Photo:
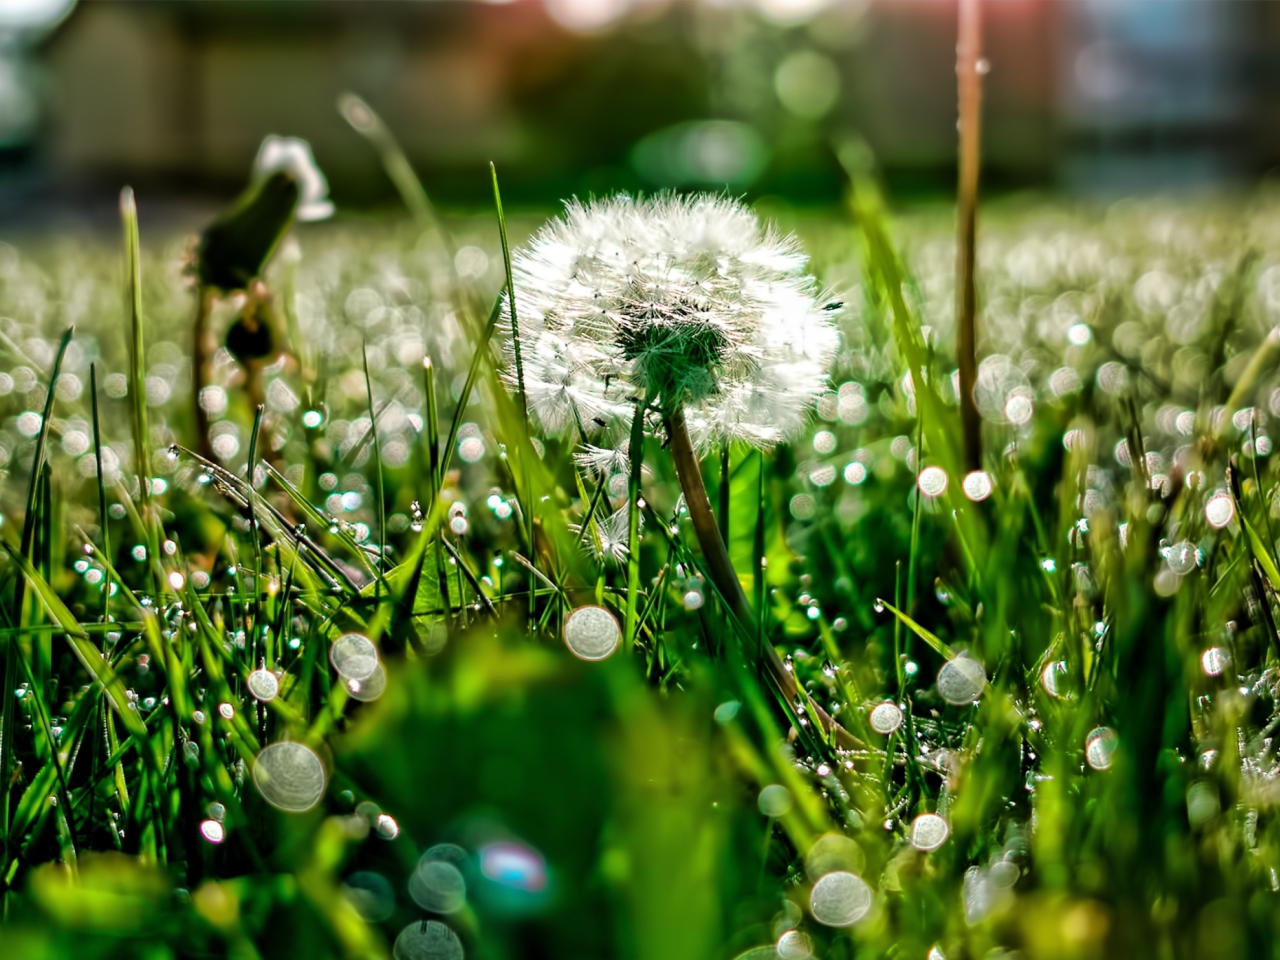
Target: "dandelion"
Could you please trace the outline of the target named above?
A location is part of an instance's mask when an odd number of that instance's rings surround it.
[[[287,171],[297,183],[299,194],[294,216],[299,222],[310,222],[326,219],[334,214],[335,207],[328,197],[328,182],[315,160],[310,144],[304,139],[270,135],[263,140],[253,166],[254,179],[263,179],[278,171]]]
[[[668,418],[682,412],[698,448],[729,439],[765,448],[796,434],[804,425],[811,407],[829,388],[827,369],[838,342],[830,313],[821,304],[816,281],[804,272],[808,260],[794,236],[783,236],[738,201],[708,195],[662,196],[639,200],[624,196],[584,204],[571,200],[563,217],[550,222],[512,262],[524,390],[532,416],[550,434],[629,422],[636,402],[643,401]],[[509,383],[516,385],[510,306],[506,312]]]
[[[710,505],[695,449],[737,441],[765,449],[797,433],[814,405],[829,389],[827,370],[839,340],[830,312],[822,306],[816,283],[805,271],[807,259],[794,236],[783,236],[739,202],[718,196],[662,196],[639,200],[625,196],[584,204],[571,200],[563,217],[549,222],[513,260],[514,312],[511,297],[504,306],[508,384],[523,391],[528,410],[547,433],[576,429],[582,437],[601,428],[640,424],[638,417],[651,411],[665,434],[708,573],[733,616],[743,625],[755,622]],[[771,676],[790,702],[798,686],[771,646],[762,649]],[[612,466],[602,448],[590,447],[578,462],[587,469]],[[859,742],[814,703],[813,713],[846,744]],[[610,520],[602,524],[601,540],[611,540]],[[602,549],[621,559],[606,543]]]

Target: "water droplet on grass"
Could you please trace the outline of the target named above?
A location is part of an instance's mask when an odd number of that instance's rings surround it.
[[[1210,676],[1220,676],[1225,670],[1229,661],[1229,655],[1223,648],[1215,646],[1203,652],[1201,659],[1201,664],[1205,673]]]
[[[1089,766],[1095,770],[1102,771],[1109,769],[1112,763],[1114,753],[1118,745],[1118,737],[1113,729],[1106,727],[1098,727],[1091,731],[1086,738],[1086,760]]]
[[[812,945],[807,935],[797,930],[791,930],[782,934],[777,941],[775,949],[779,960],[805,960],[812,956]]]
[[[945,819],[935,813],[925,813],[916,817],[912,824],[910,838],[911,845],[920,851],[932,851],[938,849],[947,839],[949,835],[949,825]]]
[[[375,669],[373,674],[363,680],[346,679],[346,686],[349,694],[353,699],[363,702],[370,702],[379,698],[385,690],[386,682],[386,672],[380,663]]]
[[[965,476],[962,485],[966,497],[975,502],[985,500],[993,491],[993,482],[989,474],[981,470],[971,472]]]
[[[779,784],[772,784],[763,788],[758,797],[758,807],[765,816],[772,818],[777,818],[783,816],[792,808],[792,797],[786,787]]]
[[[959,656],[945,663],[937,675],[937,688],[940,695],[949,703],[957,706],[971,704],[981,696],[986,684],[985,670],[980,662],[965,656]]]
[[[466,883],[462,874],[455,865],[445,860],[428,859],[429,853],[419,863],[408,883],[408,891],[414,902],[427,911],[439,914],[450,914],[461,910],[466,904]]]
[[[287,812],[301,812],[312,808],[320,801],[326,786],[326,776],[319,758],[313,751],[301,743],[290,741],[281,741],[267,746],[259,754],[253,766],[252,774],[255,785],[263,797],[272,805]]]
[[[261,702],[269,702],[275,698],[279,691],[279,682],[277,678],[272,672],[265,669],[259,669],[251,672],[247,679],[247,686],[251,695]]]
[[[1205,513],[1207,521],[1215,528],[1221,528],[1226,526],[1233,520],[1235,511],[1234,504],[1230,496],[1226,494],[1218,494],[1210,499],[1205,506]]]
[[[889,702],[883,702],[876,705],[870,713],[869,721],[872,729],[881,734],[888,735],[899,729],[903,722],[903,715],[901,710],[896,704]]]
[[[583,606],[572,611],[566,619],[564,626],[564,641],[573,654],[583,660],[590,661],[603,660],[615,652],[621,641],[621,628],[611,612],[601,606]]]
[[[920,472],[917,482],[920,492],[927,497],[937,497],[944,493],[948,484],[948,478],[945,470],[937,466],[928,466]]]
[[[215,844],[221,844],[225,838],[225,828],[223,824],[217,820],[213,819],[206,819],[201,823],[200,828],[201,834],[206,841]]]
[[[464,951],[461,942],[457,936],[449,927],[437,921],[416,921],[403,929],[394,943],[393,952],[395,960],[464,960]]]
[[[872,904],[872,894],[870,888],[861,878],[850,872],[838,871],[823,876],[814,885],[809,898],[810,911],[818,922],[831,927],[844,927],[854,925],[869,912]]]
[[[333,644],[330,651],[330,660],[336,671],[347,680],[362,681],[372,676],[379,666],[377,650],[371,641],[359,634],[351,633],[340,636]]]

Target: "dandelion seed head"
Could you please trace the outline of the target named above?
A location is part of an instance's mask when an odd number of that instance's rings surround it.
[[[691,436],[700,447],[731,439],[766,448],[794,434],[804,425],[810,409],[829,388],[826,370],[838,343],[830,313],[822,309],[816,281],[804,272],[808,261],[797,240],[763,224],[747,206],[724,197],[663,195],[642,199],[620,196],[588,203],[568,202],[564,215],[548,223],[513,260],[519,370],[509,301],[505,308],[506,378],[514,388],[521,374],[530,413],[547,433],[629,424],[638,397],[668,406],[684,405]]]

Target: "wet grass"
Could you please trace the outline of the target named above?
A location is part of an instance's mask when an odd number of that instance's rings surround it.
[[[703,564],[667,450],[631,430],[644,458],[580,461],[577,441],[533,435],[498,375],[496,299],[507,277],[505,231],[493,215],[444,221],[403,181],[416,221],[298,227],[268,274],[289,348],[284,360],[250,371],[220,352],[207,396],[214,460],[196,453],[188,339],[197,304],[181,277],[182,238],[150,237],[126,201],[124,246],[60,236],[0,248],[0,622],[5,668],[1,753],[5,956],[387,956],[399,936],[401,960],[471,957],[926,957],[1269,956],[1275,953],[1280,831],[1277,821],[1277,478],[1269,426],[1280,414],[1275,328],[1280,318],[1280,206],[1267,196],[1199,203],[1131,202],[1080,212],[1049,205],[988,212],[978,250],[983,475],[967,472],[952,372],[954,248],[946,215],[887,219],[870,180],[856,178],[849,209],[818,218],[774,211],[803,235],[820,278],[843,299],[841,354],[810,430],[788,447],[714,451],[701,467],[755,623],[729,616]],[[602,605],[621,624],[621,650],[600,663],[572,657],[563,626],[574,609]],[[349,633],[374,642],[385,689],[331,651]],[[792,696],[767,671],[761,643],[773,645],[797,684]],[[824,733],[819,707],[853,735],[843,744]],[[509,223],[513,246],[538,223],[528,216]],[[224,330],[236,307],[222,303],[210,320]],[[299,765],[277,767],[283,741]]]

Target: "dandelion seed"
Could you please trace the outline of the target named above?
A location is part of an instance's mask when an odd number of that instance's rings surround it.
[[[637,200],[624,196],[589,203],[569,202],[564,215],[546,225],[514,260],[517,319],[526,398],[532,415],[547,432],[611,422],[629,425],[636,396],[686,408],[690,432],[698,446],[731,439],[766,448],[794,434],[803,426],[810,407],[829,390],[826,371],[838,340],[833,322],[821,306],[815,281],[804,273],[807,261],[796,240],[762,224],[750,209],[736,201],[704,195]],[[509,305],[505,313],[508,359],[506,378],[515,387],[515,350]]]

